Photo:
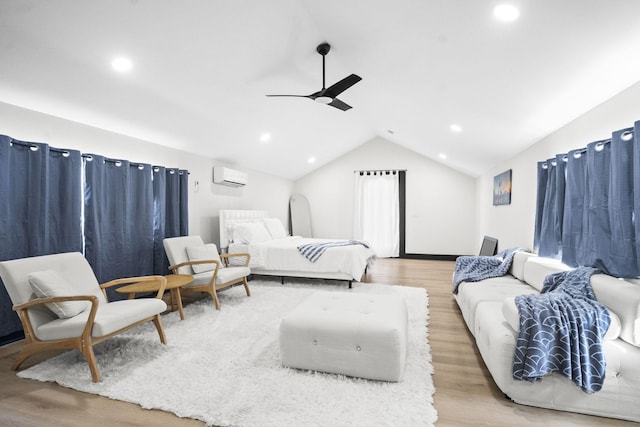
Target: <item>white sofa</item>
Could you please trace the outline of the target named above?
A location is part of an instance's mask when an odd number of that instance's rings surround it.
[[[519,316],[514,300],[515,296],[540,292],[546,275],[570,269],[558,261],[519,251],[514,257],[509,274],[476,282],[462,282],[455,297],[467,326],[475,338],[479,351],[496,384],[504,394],[517,403],[533,406],[635,421],[640,423],[640,328],[640,285],[631,280],[624,280],[601,274],[592,276],[591,284],[597,299],[610,310],[612,321],[603,343],[607,366],[604,384],[600,391],[590,394],[583,391],[569,379],[559,374],[550,374],[538,382],[519,381],[512,378],[512,362],[519,323]]]

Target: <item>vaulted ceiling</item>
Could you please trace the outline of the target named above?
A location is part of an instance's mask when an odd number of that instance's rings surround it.
[[[503,0],[520,8],[520,18],[510,22],[496,20],[492,11],[499,1],[483,0],[59,0],[1,0],[0,5],[0,101],[294,180],[378,135],[470,175],[477,176],[640,80],[640,24],[640,0]],[[267,94],[310,94],[322,88],[322,59],[315,47],[325,41],[333,46],[326,57],[326,84],[330,85],[355,72],[362,80],[338,96],[354,108],[344,111],[304,98],[268,98]],[[126,72],[115,72],[110,62],[120,55],[129,58],[133,66]]]

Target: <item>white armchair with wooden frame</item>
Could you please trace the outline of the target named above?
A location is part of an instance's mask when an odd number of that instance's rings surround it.
[[[90,265],[81,253],[69,252],[0,262],[0,275],[22,323],[25,336],[25,343],[11,368],[16,372],[26,359],[38,353],[53,349],[76,349],[82,353],[88,364],[94,382],[101,382],[101,377],[93,349],[94,345],[134,327],[150,321],[155,324],[161,342],[166,345],[166,338],[160,315],[168,307],[161,298],[166,285],[166,279],[162,276],[146,276],[113,280],[99,285]],[[108,302],[106,288],[142,281],[161,281],[157,298],[147,298]]]
[[[211,243],[205,244],[200,236],[182,236],[164,239],[163,244],[170,264],[169,269],[176,274],[193,274],[193,282],[180,288],[184,291],[206,292],[213,298],[216,310],[220,310],[220,303],[218,298],[217,291],[241,283],[245,289],[247,296],[251,296],[247,278],[252,273],[249,267],[250,257],[249,253],[227,254],[219,254],[216,244]],[[245,257],[245,263],[241,266],[229,266],[229,257]]]

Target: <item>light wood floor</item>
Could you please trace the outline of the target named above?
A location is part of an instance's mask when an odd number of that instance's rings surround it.
[[[638,424],[616,420],[522,406],[508,401],[494,384],[480,357],[466,328],[451,293],[451,279],[454,262],[440,261],[378,259],[365,277],[365,281],[427,288],[429,298],[429,340],[433,359],[434,373],[433,378],[436,389],[434,400],[439,419],[436,425],[441,427],[480,426],[629,426]],[[145,410],[136,405],[75,391],[53,384],[21,379],[8,369],[21,346],[20,342],[0,347],[0,426],[204,426],[201,422],[189,419],[181,419],[171,414],[156,410]],[[30,366],[45,357],[35,357],[25,362],[25,367]],[[402,400],[391,400],[380,404],[403,405]]]

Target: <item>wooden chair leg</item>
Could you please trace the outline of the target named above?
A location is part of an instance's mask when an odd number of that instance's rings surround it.
[[[248,284],[247,279],[245,276],[243,279],[243,283],[247,296],[251,296],[250,289]]]
[[[161,321],[160,315],[156,315],[155,317],[154,315],[153,321],[155,325],[159,335],[160,340],[162,344],[167,344],[166,336],[165,333],[162,322]]]
[[[220,310],[220,304],[215,287],[210,293],[212,296],[214,300],[214,305],[215,303],[216,310]]]
[[[181,295],[180,288],[175,288],[170,290],[170,292],[172,296],[172,300],[175,298],[178,308],[181,320],[184,320],[184,312],[182,303],[182,299]]]
[[[92,377],[93,383],[101,382],[101,378],[99,370],[93,349],[93,345],[89,342],[89,343],[85,342],[81,342],[81,346],[80,350],[89,366]]]

